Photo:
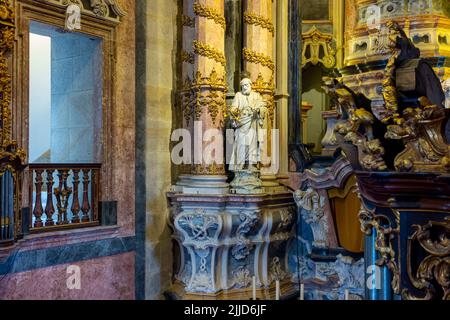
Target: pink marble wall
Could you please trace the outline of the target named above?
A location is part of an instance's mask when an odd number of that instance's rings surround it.
[[[116,45],[117,51],[115,71],[113,78],[115,79],[114,94],[115,103],[112,115],[112,148],[110,152],[112,168],[112,183],[113,189],[104,195],[106,200],[113,200],[118,201],[117,208],[118,212],[118,224],[122,235],[134,235],[135,213],[135,95],[135,1],[125,0],[119,0],[118,2],[127,13],[122,19],[116,30]]]
[[[5,300],[122,300],[131,300],[135,298],[135,253],[132,252],[113,256],[60,265],[19,273],[9,275],[4,278],[0,277],[0,299]],[[67,282],[72,273],[68,274],[66,269],[72,265],[80,267],[80,289],[68,289]]]

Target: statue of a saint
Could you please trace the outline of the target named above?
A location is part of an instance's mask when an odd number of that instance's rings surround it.
[[[229,168],[231,171],[248,170],[255,171],[259,165],[261,154],[261,149],[264,135],[262,130],[267,128],[266,124],[267,105],[260,94],[252,90],[252,81],[248,78],[244,78],[241,82],[241,92],[237,93],[229,110],[231,117],[232,125],[235,130],[235,138]]]

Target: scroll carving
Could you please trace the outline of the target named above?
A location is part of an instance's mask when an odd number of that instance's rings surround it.
[[[439,286],[442,293],[442,300],[450,300],[450,217],[447,217],[445,221],[441,222],[430,221],[427,225],[413,225],[416,230],[408,240],[407,251],[407,270],[409,279],[415,288],[424,292],[423,296],[414,294],[409,290],[405,288],[402,292],[403,298],[407,300],[430,300],[436,298],[440,298],[437,293]],[[414,249],[418,244],[426,254],[425,258],[418,264],[417,271],[413,273],[413,255]]]
[[[336,63],[336,50],[332,46],[332,35],[322,33],[314,26],[311,30],[306,33],[302,35],[303,42],[302,63],[302,67],[309,63],[316,65],[320,62],[327,68],[333,68]],[[321,51],[323,52],[323,56],[321,56]]]

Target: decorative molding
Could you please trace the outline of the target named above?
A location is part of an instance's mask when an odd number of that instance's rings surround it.
[[[204,17],[213,21],[218,24],[224,29],[225,29],[226,25],[226,21],[225,16],[217,11],[216,9],[209,7],[204,6],[198,2],[194,2],[194,13],[198,16]]]
[[[244,48],[243,51],[243,59],[252,63],[259,64],[268,68],[273,72],[275,70],[275,66],[273,61],[270,57],[265,55],[266,54],[256,52],[251,50],[248,48]]]
[[[302,34],[303,45],[302,56],[302,68],[309,63],[316,65],[320,62],[327,68],[330,69],[334,67],[336,63],[336,50],[332,46],[333,36],[330,34],[325,34],[321,32],[314,26],[306,33]],[[325,56],[320,57],[321,47]]]
[[[181,58],[182,62],[185,62],[190,64],[194,64],[195,57],[193,53],[188,52],[184,50],[182,50],[181,53]]]
[[[226,107],[226,83],[224,77],[220,77],[214,68],[209,76],[203,76],[201,72],[197,72],[193,81],[188,76],[184,81],[182,90],[179,91],[180,99],[180,106],[184,117],[187,123],[193,118],[198,121],[202,115],[204,110],[208,110],[212,120],[215,124],[221,111],[225,113]]]
[[[274,37],[275,31],[275,29],[273,23],[268,18],[249,12],[245,12],[244,15],[244,21],[248,24],[258,26],[262,28],[267,29]]]
[[[224,164],[216,164],[215,162],[210,165],[200,164],[193,165],[191,173],[195,175],[221,175],[225,174],[225,168]]]
[[[194,105],[195,120],[199,120],[205,109],[207,109],[213,122],[216,123],[217,117],[222,110],[223,113],[226,108],[226,85],[224,77],[220,77],[214,68],[209,77],[203,77],[199,71],[197,73],[191,88],[194,92],[193,96],[195,100]]]
[[[182,25],[186,27],[196,28],[195,27],[195,19],[191,17],[186,15],[182,15]]]
[[[223,66],[225,67],[226,65],[226,61],[224,53],[217,49],[205,43],[199,42],[201,41],[194,40],[193,43],[193,47],[195,54],[197,54],[206,57],[215,61],[219,63]]]
[[[119,22],[120,18],[124,17],[127,13],[119,4],[117,0],[90,0],[89,4],[88,6],[84,6],[82,1],[78,0],[43,0],[44,2],[48,2],[63,7],[67,7],[72,4],[76,4],[80,6],[82,13],[89,14],[99,18],[115,22]]]
[[[192,86],[193,88],[208,87],[214,89],[226,89],[226,81],[224,77],[219,77],[219,75],[215,69],[214,68],[209,76],[203,76],[198,70],[193,81]]]

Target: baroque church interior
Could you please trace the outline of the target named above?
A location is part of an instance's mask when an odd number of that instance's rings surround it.
[[[0,299],[162,300],[450,300],[450,0],[0,0]]]

